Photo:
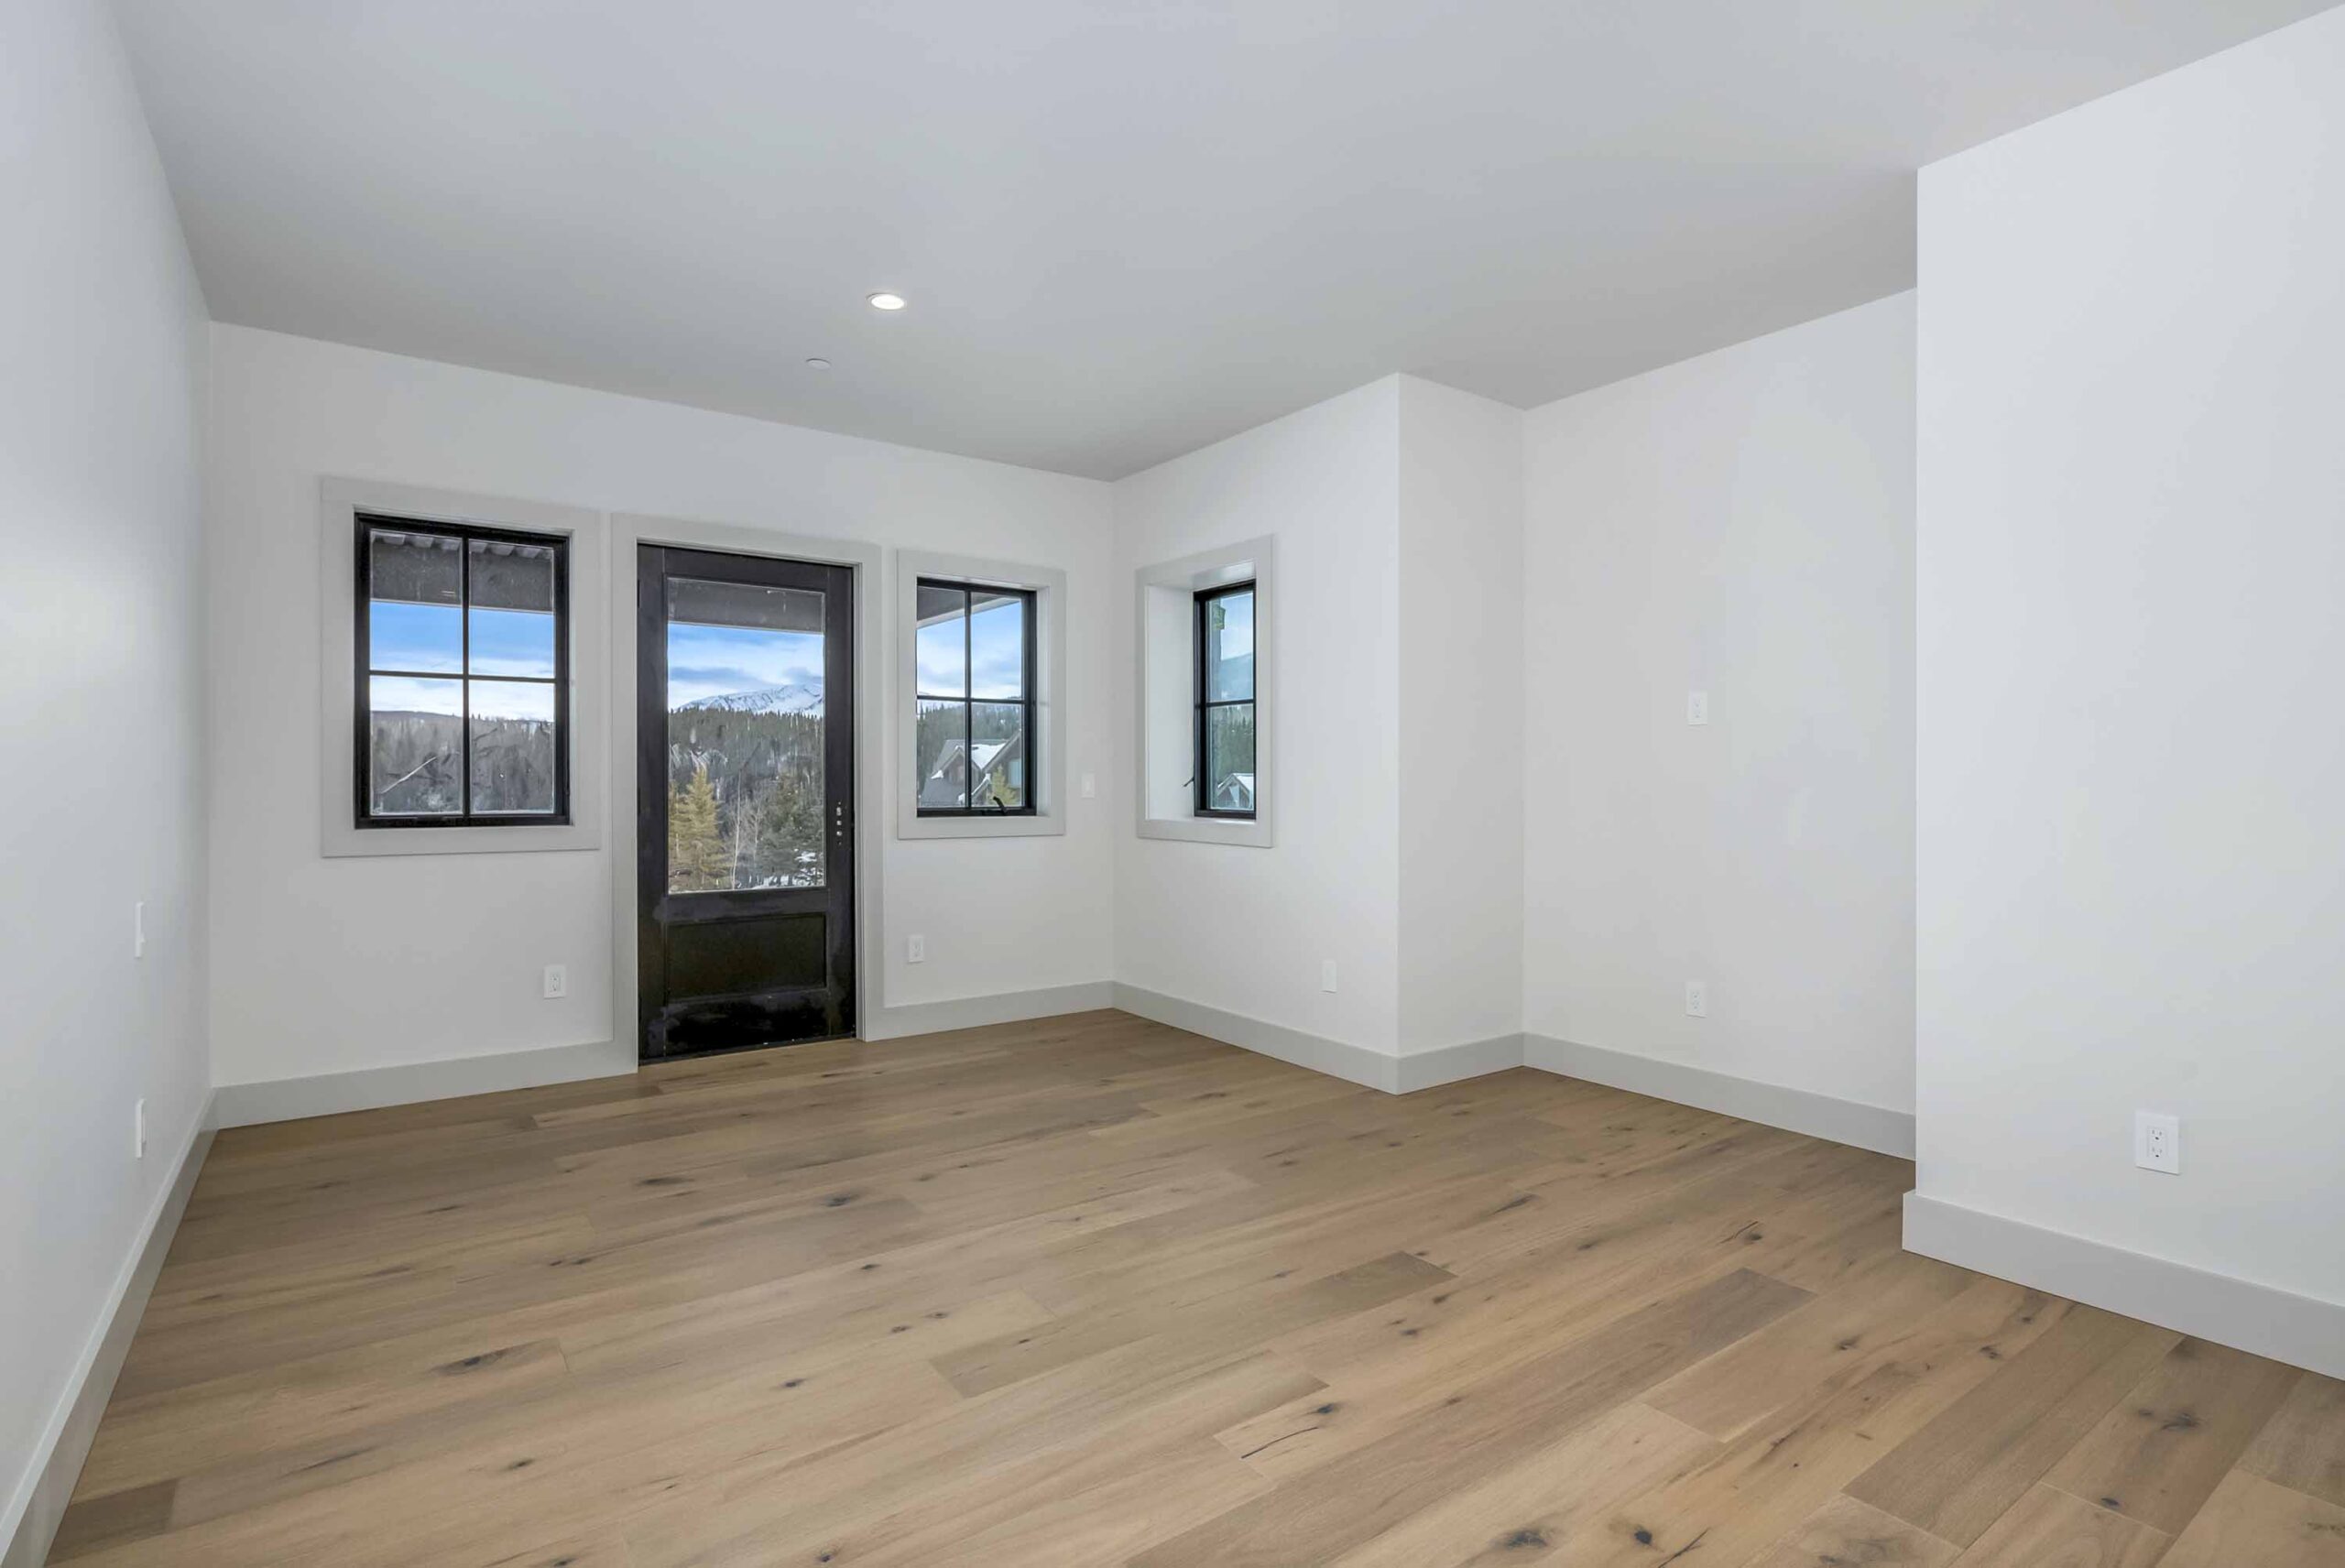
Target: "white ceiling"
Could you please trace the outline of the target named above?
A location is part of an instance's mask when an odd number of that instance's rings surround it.
[[[122,0],[117,6],[213,314],[222,320],[1100,477],[1116,477],[1396,369],[1528,406],[1910,286],[1914,274],[1913,170],[1925,162],[2322,9],[2332,0]],[[883,287],[912,301],[891,318],[863,303]]]

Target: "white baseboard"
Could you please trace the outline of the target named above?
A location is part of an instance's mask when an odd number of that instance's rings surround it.
[[[1902,1158],[1914,1158],[1914,1117],[1909,1113],[1718,1072],[1710,1069],[1532,1034],[1523,1036],[1525,1065]]]
[[[870,1009],[862,1022],[861,1037],[867,1040],[878,1040],[1105,1009],[1114,1006],[1112,983],[1099,981]]]
[[[638,1065],[632,1042],[607,1040],[388,1066],[303,1077],[221,1085],[215,1091],[215,1124],[225,1128],[631,1073]]]
[[[0,1568],[37,1568],[44,1562],[86,1459],[113,1388],[214,1135],[214,1101],[207,1096],[169,1181],[165,1182],[59,1402],[28,1459],[24,1475],[0,1520]]]
[[[1398,1092],[1397,1058],[1381,1051],[1329,1039],[1181,997],[1118,982],[1113,985],[1114,1006],[1126,1012],[1347,1081],[1390,1093]]]
[[[2130,1250],[1912,1192],[1904,1195],[1903,1246],[1911,1251],[2335,1377],[2345,1377],[2345,1303],[2328,1301]]]
[[[1381,1051],[1341,1041],[1197,1002],[1118,982],[1113,986],[1115,1007],[1135,1015],[1353,1083],[1389,1093],[1403,1093],[1521,1065],[1520,1037],[1511,1035],[1398,1056]]]
[[[623,1040],[525,1050],[277,1080],[222,1085],[216,1091],[215,1125],[231,1127],[633,1073],[638,1065],[633,1042]],[[1103,1008],[1112,1006],[1110,984],[1105,981],[876,1009],[865,1018],[861,1037],[874,1040]]]
[[[1397,1092],[1403,1094],[1524,1066],[1523,1036],[1516,1033],[1403,1052],[1396,1061]]]

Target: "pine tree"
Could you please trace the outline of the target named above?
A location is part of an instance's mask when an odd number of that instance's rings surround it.
[[[823,840],[822,793],[816,778],[804,768],[791,768],[779,778],[762,803],[759,828],[760,867],[766,877],[781,886],[819,885],[822,879]],[[799,857],[802,851],[814,852],[813,862],[802,862]]]
[[[691,784],[681,789],[671,787],[669,807],[669,857],[671,891],[716,890],[726,886],[727,853],[719,829],[716,794],[705,764],[696,766]]]

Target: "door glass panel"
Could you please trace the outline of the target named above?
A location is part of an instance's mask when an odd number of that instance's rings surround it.
[[[551,547],[474,539],[469,545],[470,672],[475,675],[550,678],[554,677],[554,552]]]
[[[553,811],[555,800],[555,689],[551,683],[476,679],[470,683],[472,808],[475,813],[543,814]]]
[[[669,581],[668,670],[669,887],[671,893],[824,886],[824,596],[820,591],[679,578]]]
[[[462,539],[443,536],[375,527],[368,531],[368,668],[413,673],[460,673],[463,668]]]
[[[1020,699],[1024,693],[1026,620],[1026,603],[1022,595],[988,593],[981,590],[973,593],[970,617],[970,694],[977,699]]]
[[[451,815],[462,812],[463,682],[457,680],[431,680],[379,675],[369,678],[370,811],[376,815]]]
[[[1249,811],[1256,810],[1255,712],[1252,702],[1206,709],[1206,808],[1214,811]]]
[[[967,706],[959,700],[921,700],[917,705],[916,734],[916,776],[920,779],[918,807],[930,810],[956,809],[965,804],[967,785]]]
[[[969,750],[972,783],[971,803],[976,810],[1020,810],[1025,805],[1027,748],[1023,732],[1024,704],[979,702],[972,704],[973,735]]]
[[[1211,599],[1205,606],[1205,701],[1251,700],[1254,696],[1254,593],[1250,591]]]

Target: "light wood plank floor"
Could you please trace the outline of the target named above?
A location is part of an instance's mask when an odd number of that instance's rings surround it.
[[[667,1067],[627,1079],[226,1132],[213,1149],[95,1443],[52,1560],[93,1564],[683,1568],[683,1564],[1395,1565],[1820,1568],[1859,1564],[2333,1568],[2345,1564],[2345,1385],[1899,1251],[1904,1162],[1527,1070],[1392,1099],[1118,1013],[867,1045],[823,1045]]]

